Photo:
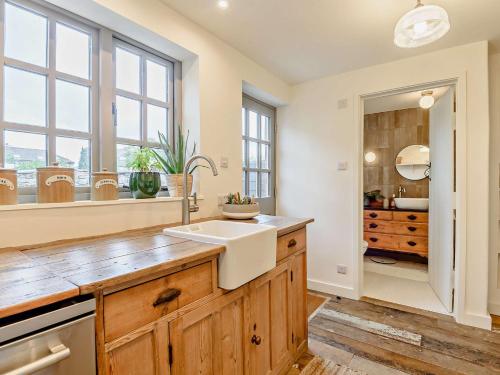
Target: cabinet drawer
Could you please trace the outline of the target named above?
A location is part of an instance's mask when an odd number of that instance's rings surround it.
[[[305,228],[301,229],[285,235],[278,238],[277,249],[277,261],[279,261],[294,253],[299,250],[306,248],[306,232]]]
[[[427,223],[428,221],[428,213],[426,212],[406,212],[401,211],[397,212],[394,212],[394,221],[403,222],[414,222]]]
[[[364,221],[364,231],[367,232],[379,233],[392,234],[394,233],[394,229],[393,222],[389,221],[381,220],[373,220],[371,219],[369,220],[365,218]]]
[[[367,219],[388,220],[392,220],[393,218],[393,212],[389,211],[375,210],[364,210],[364,218]]]
[[[413,236],[424,237],[428,236],[428,223],[399,222],[391,221],[373,220],[369,220],[365,219],[364,224],[364,228],[365,232],[382,233],[386,234],[409,235]]]
[[[368,246],[371,248],[382,249],[391,249],[393,250],[398,248],[398,239],[393,236],[388,234],[372,233],[364,232],[364,240],[368,242]]]
[[[155,320],[212,293],[217,286],[212,283],[212,262],[207,262],[182,271],[169,275],[108,295],[104,297],[104,317],[105,339],[107,343],[129,332]]]
[[[428,250],[428,239],[425,237],[400,236],[399,236],[398,239],[400,249],[406,252],[413,252],[421,254],[427,254]]]

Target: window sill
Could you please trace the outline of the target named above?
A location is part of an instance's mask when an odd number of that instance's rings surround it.
[[[142,204],[151,204],[165,202],[178,202],[182,201],[183,197],[156,197],[158,198],[142,199],[136,199],[130,198],[105,201],[98,201],[84,200],[71,202],[57,203],[29,203],[13,205],[0,205],[0,212],[10,211],[31,210],[63,208],[88,207],[111,206],[121,205]],[[204,200],[203,196],[199,195],[197,200]]]

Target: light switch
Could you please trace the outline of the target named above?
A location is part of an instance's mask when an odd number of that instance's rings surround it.
[[[221,157],[220,162],[220,167],[223,168],[228,168],[228,166],[229,162],[227,157]]]
[[[348,168],[348,162],[346,161],[340,161],[338,162],[337,163],[337,170],[347,170]]]

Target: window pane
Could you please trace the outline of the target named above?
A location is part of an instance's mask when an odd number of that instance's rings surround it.
[[[20,7],[5,3],[5,56],[24,61],[33,64],[46,67],[47,63],[47,19],[44,17],[31,12]]]
[[[248,173],[249,177],[249,186],[248,195],[252,197],[257,197],[257,176],[258,176],[257,172],[250,172]]]
[[[18,187],[36,186],[36,168],[47,166],[46,136],[37,134],[9,131],[5,131],[5,168],[13,168],[18,170]]]
[[[244,140],[242,140],[242,166],[245,167],[246,167],[246,141]]]
[[[258,168],[258,144],[255,142],[249,142],[249,168]]]
[[[257,113],[253,112],[254,111],[249,111],[249,136],[253,138],[257,138],[258,136],[258,120],[257,122],[258,117]]]
[[[141,80],[140,79],[141,75],[140,70],[140,56],[137,55],[117,47],[116,50],[116,65],[115,69],[116,73],[116,87],[120,89],[139,94],[141,93],[140,84]]]
[[[147,72],[147,97],[155,99],[165,102],[167,101],[167,69],[165,66],[161,65],[149,60],[148,59],[146,64]]]
[[[246,123],[245,108],[242,108],[242,135],[245,136],[246,134]]]
[[[147,107],[147,131],[148,135],[147,137],[148,141],[153,142],[159,142],[158,131],[167,136],[167,109],[162,107],[157,106],[148,104]]]
[[[63,167],[75,168],[75,186],[89,186],[90,157],[89,142],[88,140],[64,137],[56,137],[56,161]]]
[[[116,156],[117,164],[117,168],[119,183],[120,186],[129,186],[129,180],[130,170],[128,165],[131,160],[140,147],[138,146],[133,146],[127,145],[117,144]]]
[[[5,89],[4,102],[4,121],[33,125],[46,126],[46,77],[42,75],[21,70],[5,66],[4,71],[4,85]]]
[[[260,146],[261,150],[261,164],[260,168],[263,169],[270,169],[270,146],[265,144],[261,144]]]
[[[61,72],[87,79],[89,79],[90,75],[90,35],[67,26],[57,23],[56,26],[56,69]]]
[[[141,102],[136,100],[118,96],[116,97],[117,119],[117,136],[121,138],[125,138],[139,140],[141,139]]]
[[[266,116],[261,115],[261,139],[268,141],[270,140],[269,122],[271,120]]]
[[[89,131],[89,88],[81,85],[75,84],[60,80],[56,80],[56,126],[59,128],[87,132]]]
[[[269,197],[269,178],[270,174],[268,173],[261,173],[261,180],[260,197],[264,198],[265,197]]]

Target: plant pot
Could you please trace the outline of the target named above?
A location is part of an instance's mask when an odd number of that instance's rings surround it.
[[[235,219],[250,219],[260,214],[260,207],[258,203],[254,203],[252,204],[240,204],[242,205],[234,204],[224,204],[223,207],[223,213],[222,211],[223,216],[228,218]]]
[[[182,197],[184,193],[183,180],[183,174],[168,174],[166,178],[168,190],[171,197]],[[193,183],[193,177],[190,173],[188,176],[188,195],[192,195],[191,194]]]
[[[160,173],[156,172],[132,172],[130,175],[129,182],[130,190],[132,194],[135,199],[140,199],[155,198],[157,195],[161,187],[161,182]]]

